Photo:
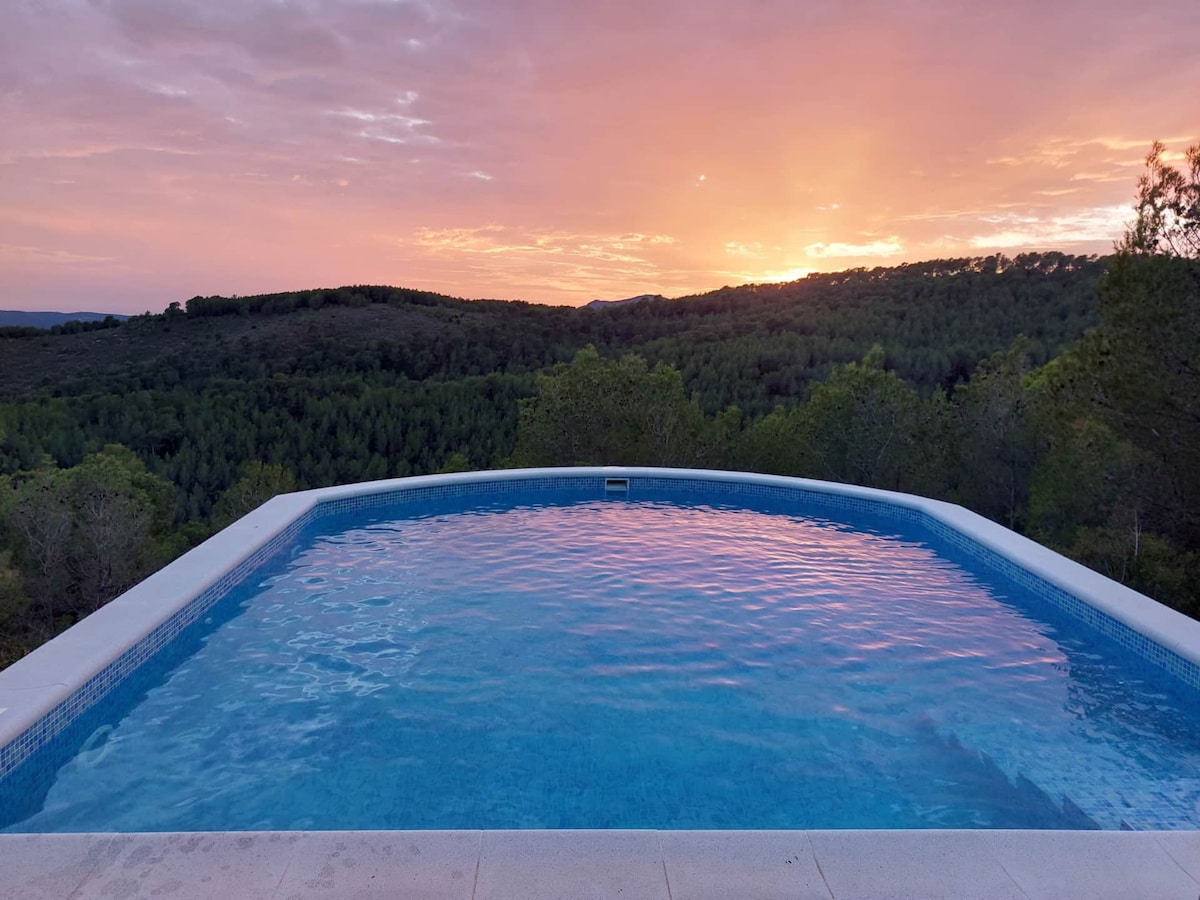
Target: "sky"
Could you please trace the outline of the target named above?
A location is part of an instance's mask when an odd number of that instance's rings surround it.
[[[1162,139],[1175,159],[1200,138],[1200,4],[1194,0],[558,0],[1,0],[0,5],[0,308],[153,312],[193,296],[247,294],[366,283],[402,285],[457,295],[571,305],[654,292],[673,297],[735,284],[791,280],[812,272],[1033,249],[1105,254],[1121,234],[1150,142]]]

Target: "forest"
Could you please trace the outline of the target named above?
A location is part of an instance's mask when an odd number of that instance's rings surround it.
[[[804,476],[918,493],[962,504],[1195,617],[1200,609],[1200,147],[1191,148],[1183,171],[1168,166],[1158,145],[1147,160],[1128,232],[1110,257],[1042,253],[957,259],[810,276],[797,282],[726,287],[706,294],[589,309],[474,300],[386,286],[357,286],[247,297],[195,297],[156,314],[39,329],[0,328],[0,666],[6,665],[279,491],[433,472],[531,465],[636,464],[725,468]]]

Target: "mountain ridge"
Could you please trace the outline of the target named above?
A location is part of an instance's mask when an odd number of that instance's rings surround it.
[[[402,378],[409,381],[446,380],[498,373],[526,378],[568,360],[589,343],[605,356],[641,355],[651,364],[674,365],[710,415],[733,404],[748,416],[803,398],[810,380],[823,377],[833,365],[859,359],[877,343],[885,348],[888,366],[926,392],[965,379],[981,359],[1008,347],[1019,334],[1030,338],[1033,362],[1043,363],[1095,323],[1095,285],[1106,264],[1103,259],[1050,253],[953,260],[819,275],[784,284],[745,285],[672,300],[652,298],[599,308],[548,306],[516,301],[464,300],[427,291],[364,285],[243,297],[197,296],[162,313],[134,316],[112,328],[0,335],[0,397],[42,391],[69,395],[183,388],[200,391],[217,380],[292,377]]]
[[[7,310],[0,309],[0,327],[48,328],[71,321],[90,322],[98,322],[111,318],[121,322],[130,318],[125,314],[88,311],[72,312]]]
[[[666,300],[667,298],[660,294],[653,294],[647,293],[619,300],[606,300],[596,299],[584,305],[583,309],[593,309],[608,308],[622,306],[626,306],[649,300]]]

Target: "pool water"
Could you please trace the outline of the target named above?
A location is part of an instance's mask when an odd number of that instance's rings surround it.
[[[215,608],[189,656],[146,668],[134,699],[88,727],[78,752],[40,790],[41,803],[4,823],[13,831],[132,831],[528,828],[959,828],[1200,827],[1200,718],[1193,692],[1016,586],[1005,583],[918,527],[863,514],[797,515],[776,502],[695,497],[679,504],[631,499],[579,500],[520,494],[497,504],[427,506],[421,515],[379,511],[328,515]]]

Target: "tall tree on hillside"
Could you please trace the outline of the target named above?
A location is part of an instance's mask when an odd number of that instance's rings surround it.
[[[54,634],[55,619],[71,591],[70,553],[73,518],[63,471],[47,464],[32,475],[4,479],[4,496],[0,503],[3,529],[11,538],[16,550],[15,556],[34,608],[31,623],[44,639]]]
[[[642,358],[629,355],[618,361],[602,359],[593,346],[580,351],[570,364],[560,365],[553,375],[538,375],[538,397],[521,402],[517,445],[511,461],[517,465],[540,466],[598,464],[675,466],[697,464],[704,443],[705,419],[697,404],[686,395],[679,371],[663,364],[650,371]]]
[[[1145,160],[1146,170],[1139,178],[1134,221],[1127,227],[1124,238],[1118,246],[1118,251],[1138,255],[1158,254],[1193,259],[1200,258],[1200,143],[1191,147],[1184,153],[1185,165],[1180,170],[1165,163],[1166,146],[1156,140]]]
[[[100,452],[88,456],[81,465],[69,470],[70,499],[75,515],[73,558],[82,612],[86,614],[104,604],[165,562],[161,541],[170,525],[172,489],[169,483],[149,473],[135,454],[127,448],[112,444]]]
[[[23,580],[19,571],[12,563],[11,551],[4,550],[0,552],[0,670],[21,656],[26,650],[21,641],[14,636],[13,623],[28,606],[28,600],[24,590]]]
[[[220,495],[213,509],[213,526],[222,529],[280,493],[296,491],[296,481],[290,470],[280,465],[254,460],[243,465],[238,481]]]
[[[1164,146],[1156,143],[1147,159],[1147,170],[1139,180],[1134,218],[1097,288],[1100,323],[1081,343],[1037,374],[1035,393],[1039,395],[1039,428],[1049,448],[1032,478],[1030,526],[1034,535],[1080,560],[1159,599],[1195,614],[1200,608],[1200,392],[1200,144],[1186,151],[1187,170],[1175,170],[1164,162]]]
[[[771,474],[799,476],[813,476],[810,456],[801,433],[801,415],[799,407],[778,407],[767,415],[756,420],[742,432],[733,449],[733,467],[740,469]]]
[[[877,346],[859,362],[835,367],[828,379],[814,386],[807,402],[796,410],[797,439],[805,473],[814,477],[894,490],[908,489],[918,463],[917,450],[922,421],[922,403],[915,389],[884,367],[884,350]]]
[[[6,528],[16,537],[17,560],[34,607],[31,625],[47,634],[98,608],[164,562],[170,550],[164,544],[171,518],[171,485],[150,473],[131,450],[114,444],[87,458],[79,465],[65,470],[50,466],[10,479],[12,485],[5,493],[3,512]]]
[[[1168,504],[1163,525],[1179,532],[1191,545],[1200,547],[1200,260],[1166,256],[1139,256],[1124,253],[1114,260],[1100,286],[1101,326],[1081,350],[1091,362],[1094,410],[1123,438],[1150,453],[1161,464],[1161,477],[1169,488],[1163,499]]]
[[[1167,519],[1161,523],[1192,547],[1200,548],[1200,143],[1185,152],[1186,168],[1180,171],[1163,162],[1165,147],[1156,141],[1147,160],[1147,170],[1139,180],[1135,218],[1099,287],[1100,325],[1086,349],[1091,356],[1095,407],[1119,435],[1151,454],[1161,464],[1161,475],[1166,485]]]
[[[1037,449],[1037,435],[1025,381],[1030,369],[1028,341],[1018,340],[1010,349],[981,362],[967,382],[956,387],[953,399],[953,417],[955,425],[954,466],[957,477],[957,497],[962,504],[1011,528],[1017,528],[1019,514],[1025,507]]]

